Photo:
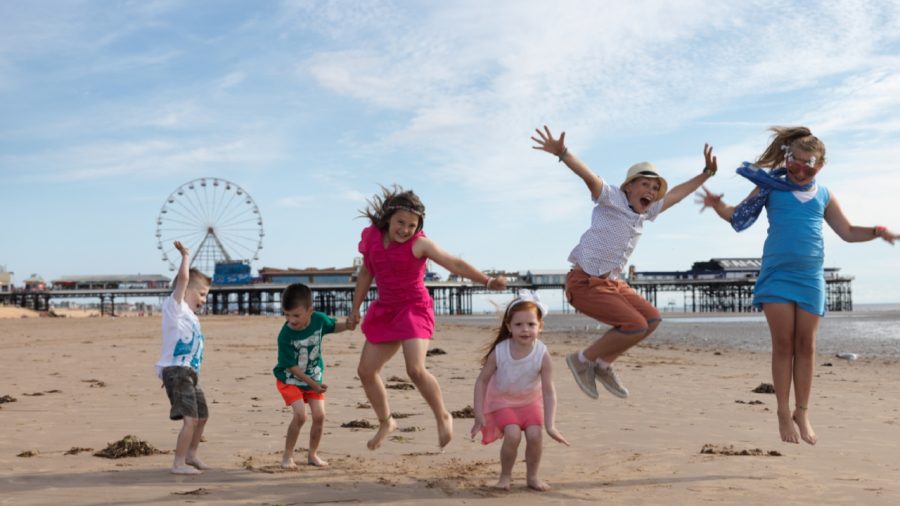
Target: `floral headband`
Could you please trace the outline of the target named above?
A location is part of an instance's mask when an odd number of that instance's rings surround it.
[[[506,316],[508,316],[512,308],[520,303],[528,301],[533,303],[537,306],[542,318],[547,315],[548,311],[547,305],[541,302],[536,292],[528,289],[520,289],[517,298],[509,303],[506,309]]]
[[[418,216],[424,218],[425,214],[424,211],[421,211],[408,206],[398,205],[390,205],[384,207],[384,211],[388,212],[392,211],[403,210]]]

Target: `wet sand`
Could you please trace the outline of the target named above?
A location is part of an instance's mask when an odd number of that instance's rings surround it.
[[[92,454],[131,433],[163,451],[171,450],[180,425],[167,419],[168,403],[152,370],[159,351],[159,318],[53,318],[0,319],[3,366],[0,370],[0,395],[16,399],[0,404],[0,504],[156,504],[160,503],[231,504],[401,503],[544,504],[749,504],[898,504],[900,401],[893,393],[900,382],[900,362],[896,357],[868,355],[851,364],[823,352],[819,359],[810,414],[820,441],[815,447],[779,442],[773,395],[751,393],[761,383],[770,381],[768,354],[733,347],[737,333],[756,340],[757,331],[727,325],[716,340],[674,322],[665,323],[658,335],[619,360],[617,369],[633,395],[625,401],[604,393],[594,402],[577,389],[564,362],[564,355],[585,345],[597,332],[577,327],[546,332],[544,339],[552,353],[559,401],[558,427],[573,445],[569,449],[545,437],[541,475],[554,489],[541,494],[525,488],[524,444],[514,471],[513,491],[506,493],[492,490],[499,471],[499,443],[487,446],[468,440],[471,419],[456,419],[453,442],[440,454],[433,418],[416,390],[388,390],[401,429],[375,453],[364,447],[373,430],[344,428],[340,425],[361,420],[376,422],[354,373],[363,339],[359,331],[327,336],[325,347],[328,416],[320,453],[332,467],[282,471],[278,466],[289,414],[274,386],[275,337],[282,321],[275,317],[200,317],[208,342],[201,378],[212,411],[199,456],[216,468],[199,476],[170,475],[171,453],[110,460]],[[442,385],[448,410],[461,410],[471,404],[479,350],[491,336],[490,326],[443,320],[432,345],[447,352],[429,358],[429,366]],[[388,364],[383,377],[407,377],[399,356]],[[309,427],[303,427],[298,445],[305,448]],[[94,449],[66,455],[73,447]],[[305,463],[302,449],[294,458]]]

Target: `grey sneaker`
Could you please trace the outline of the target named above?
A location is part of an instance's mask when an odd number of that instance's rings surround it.
[[[611,366],[605,369],[604,369],[594,362],[593,367],[596,378],[610,393],[620,398],[627,398],[629,395],[629,391],[621,383],[616,373]]]
[[[578,352],[567,355],[566,360],[567,365],[572,372],[577,384],[585,394],[596,400],[599,396],[596,385],[594,369],[594,364],[582,362],[578,357]]]

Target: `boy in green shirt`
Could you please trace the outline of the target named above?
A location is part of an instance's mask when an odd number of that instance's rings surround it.
[[[322,338],[327,333],[348,331],[347,323],[337,323],[335,319],[313,309],[311,290],[305,284],[296,283],[288,286],[282,294],[282,306],[286,321],[278,336],[278,363],[272,371],[276,378],[276,385],[286,404],[292,408],[293,418],[288,427],[281,467],[287,469],[297,469],[292,455],[300,431],[307,418],[304,402],[309,404],[312,418],[308,455],[308,465],[327,466],[327,462],[318,457],[317,451],[322,436],[325,416],[324,400],[327,387],[323,382],[324,363],[321,351]]]

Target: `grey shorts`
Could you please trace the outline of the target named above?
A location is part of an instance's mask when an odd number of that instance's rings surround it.
[[[191,367],[177,366],[170,366],[162,369],[162,378],[171,407],[169,416],[171,420],[180,420],[186,417],[202,419],[208,418],[208,408],[203,391],[198,385],[198,375]]]

